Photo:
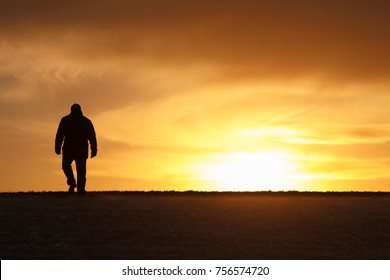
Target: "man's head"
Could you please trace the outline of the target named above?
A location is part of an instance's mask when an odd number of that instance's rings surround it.
[[[71,114],[74,115],[81,115],[79,116],[83,115],[82,113],[81,106],[78,104],[73,104],[71,107]]]

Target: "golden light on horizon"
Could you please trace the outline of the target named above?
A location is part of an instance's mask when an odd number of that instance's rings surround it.
[[[280,190],[290,190],[294,184],[298,182],[299,178],[300,167],[298,163],[294,161],[292,156],[286,152],[269,150],[270,151],[248,152],[235,152],[222,154],[217,157],[214,161],[207,163],[200,167],[200,173],[199,177],[204,180],[215,182],[220,188],[235,191],[256,191],[271,190],[275,191]]]

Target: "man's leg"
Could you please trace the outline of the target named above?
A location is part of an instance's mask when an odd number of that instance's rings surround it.
[[[68,192],[74,192],[74,188],[76,187],[76,183],[71,165],[74,159],[72,156],[65,154],[63,154],[62,163],[62,168],[65,175],[67,179],[67,184],[69,185],[69,189]]]
[[[78,193],[83,194],[87,191],[85,191],[86,179],[86,166],[87,158],[77,158],[76,160],[77,178],[77,189]]]

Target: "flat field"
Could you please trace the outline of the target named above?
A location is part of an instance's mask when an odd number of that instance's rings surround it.
[[[293,192],[281,193],[236,193],[158,192],[93,192],[81,198],[77,194],[49,193],[0,193],[0,259],[185,259],[386,259],[390,259],[390,193],[297,193]]]

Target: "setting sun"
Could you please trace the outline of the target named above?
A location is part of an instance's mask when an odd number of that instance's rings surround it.
[[[222,188],[228,188],[229,190],[242,191],[271,190],[281,190],[288,185],[291,189],[291,184],[297,179],[298,165],[289,154],[277,151],[261,151],[263,152],[246,153],[248,152],[229,153],[220,155],[215,161],[205,164],[202,169],[201,174],[202,179],[212,181]]]

